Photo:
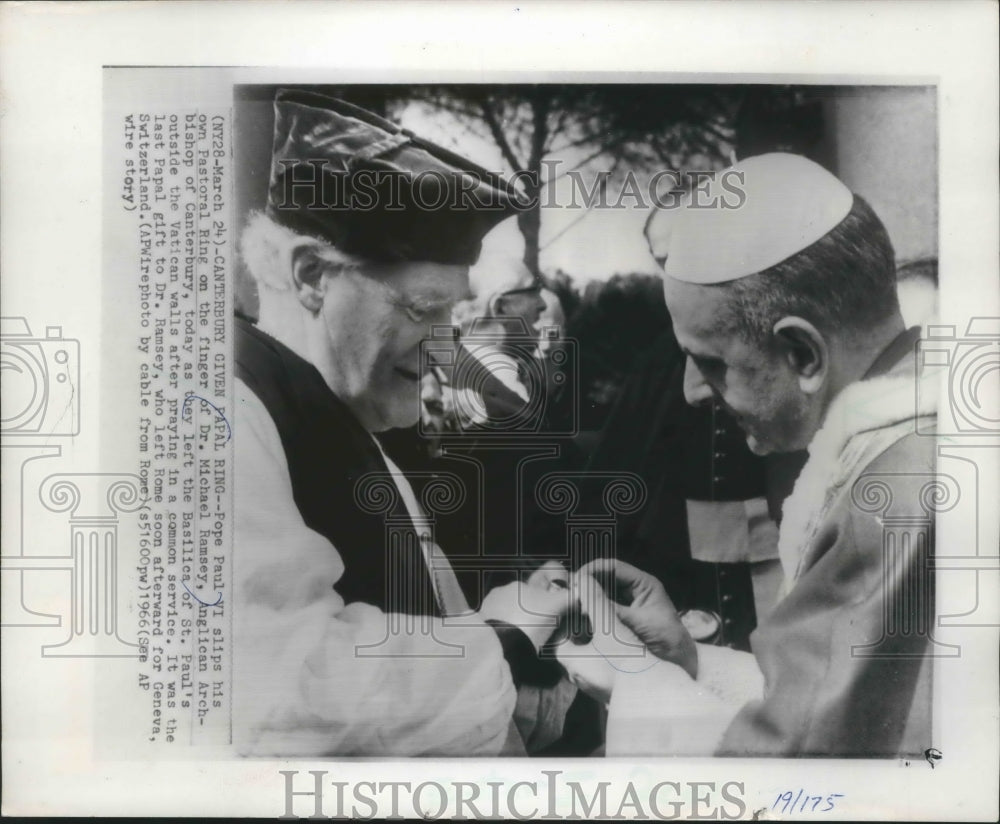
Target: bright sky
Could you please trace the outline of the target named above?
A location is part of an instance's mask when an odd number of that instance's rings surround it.
[[[635,206],[634,198],[622,198],[625,208],[585,210],[581,205],[573,209],[573,183],[569,177],[564,177],[556,182],[556,205],[542,209],[541,244],[541,267],[545,272],[566,271],[581,288],[590,280],[606,280],[614,274],[636,272],[657,273],[657,265],[649,253],[642,232],[649,209]],[[408,106],[399,117],[403,126],[490,169],[507,170],[499,149],[491,140],[457,127],[449,116],[428,116],[420,106]],[[513,218],[500,223],[484,240],[483,260],[514,255],[520,259],[525,244]],[[619,188],[611,183],[607,200],[613,204],[618,198]],[[579,158],[565,157],[566,168],[570,168]],[[583,195],[578,193],[575,199],[581,203]],[[585,175],[586,186],[594,185]]]

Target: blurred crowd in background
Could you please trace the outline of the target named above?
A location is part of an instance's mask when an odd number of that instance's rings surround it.
[[[546,377],[546,402],[552,416],[566,415],[570,399],[562,385],[551,380],[558,372],[552,361],[565,339],[575,341],[577,380],[573,402],[578,404],[578,441],[583,445],[593,445],[597,433],[603,429],[626,383],[643,361],[649,361],[652,342],[670,335],[670,319],[663,300],[661,276],[642,273],[616,274],[604,281],[592,280],[583,285],[561,270],[552,275],[539,277],[537,320],[531,321],[535,313],[529,308],[523,318],[538,340],[533,356]],[[900,302],[907,323],[924,326],[935,319],[938,283],[937,259],[928,257],[902,262],[898,268]],[[466,402],[454,403],[455,388],[442,384],[440,372],[425,375],[422,397],[423,425],[427,431],[456,432],[462,428],[459,416],[476,409],[475,395],[465,394]],[[454,321],[466,337],[471,330],[475,303],[462,306]],[[496,374],[516,376],[516,372],[498,369]],[[557,330],[556,337],[546,337],[546,331]],[[670,359],[666,347],[661,356]]]

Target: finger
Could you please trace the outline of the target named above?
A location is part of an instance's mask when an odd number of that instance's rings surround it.
[[[594,690],[599,687],[599,691],[604,694],[609,693],[614,679],[613,670],[608,664],[606,658],[591,643],[584,646],[567,645],[557,650],[557,659],[564,669],[571,682],[590,695],[594,695]]]
[[[591,575],[578,573],[574,578],[573,596],[580,602],[581,613],[589,617],[594,633],[607,635],[613,631],[614,615],[613,603],[607,598],[599,581]]]
[[[548,560],[532,572],[526,581],[529,585],[547,589],[556,588],[568,589],[569,573],[563,565],[557,561]]]
[[[579,572],[583,574],[588,574],[599,581],[604,592],[611,600],[621,603],[630,603],[634,600],[636,593],[636,588],[629,580],[618,577],[620,569],[627,577],[632,577],[631,569],[641,576],[642,572],[624,562],[613,559],[601,559],[597,561],[593,561],[581,568]]]
[[[638,616],[635,610],[630,607],[621,605],[616,605],[616,615],[623,625],[632,632],[638,634]]]
[[[635,633],[618,619],[618,611],[621,607],[606,596],[598,581],[590,576],[581,576],[578,580],[579,594],[582,609],[589,617],[594,629],[593,644],[605,657],[617,659],[622,658],[631,658],[642,655],[643,645]]]
[[[586,575],[594,577],[604,577],[615,570],[617,564],[621,563],[617,559],[605,558],[597,558],[583,565],[576,570],[576,574],[581,576]]]
[[[628,563],[614,558],[602,558],[592,561],[580,568],[579,572],[589,574],[604,581],[606,590],[617,589],[624,593],[630,592],[637,585],[641,583],[647,578],[649,574]]]
[[[520,592],[523,607],[525,611],[551,618],[557,618],[568,612],[573,599],[570,590],[566,588],[558,587],[551,589],[541,589],[540,587],[526,586]]]

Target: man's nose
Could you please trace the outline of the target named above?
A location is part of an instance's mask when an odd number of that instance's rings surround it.
[[[701,372],[689,356],[685,362],[684,383],[684,394],[686,402],[692,406],[699,406],[709,401],[713,396],[713,392],[705,380]]]

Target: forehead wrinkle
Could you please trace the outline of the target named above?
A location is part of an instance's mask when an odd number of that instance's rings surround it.
[[[431,307],[442,306],[455,303],[464,298],[468,290],[452,283],[429,284],[423,288],[419,286],[407,293],[414,300]]]
[[[384,279],[388,283],[410,294],[425,296],[432,299],[440,297],[449,300],[460,299],[469,289],[466,272],[460,267],[429,265],[416,267],[405,264],[397,264],[388,270]]]

